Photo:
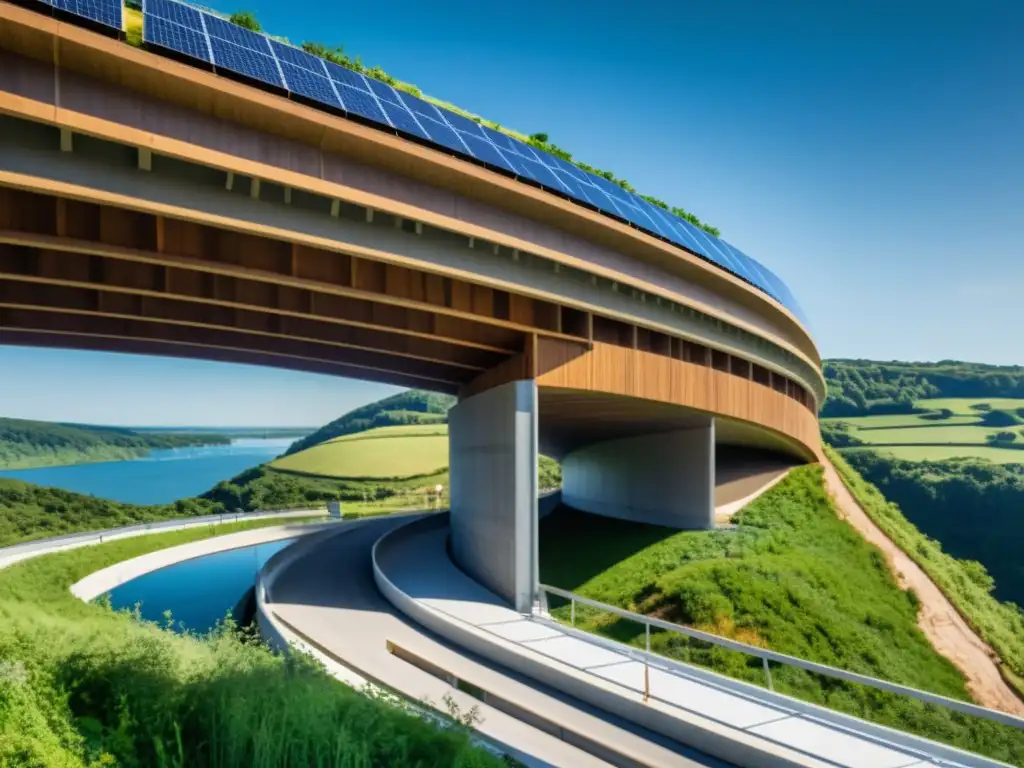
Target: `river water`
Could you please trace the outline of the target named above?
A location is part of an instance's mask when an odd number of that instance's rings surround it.
[[[165,623],[164,611],[169,611],[173,629],[178,632],[189,631],[199,634],[206,634],[235,607],[253,586],[257,572],[273,555],[296,540],[291,538],[217,553],[185,561],[142,575],[115,588],[109,593],[113,609],[133,609],[138,605],[140,616],[146,620]],[[235,615],[236,622],[242,617]]]
[[[204,493],[223,480],[227,480],[249,468],[269,461],[283,453],[296,438],[250,439],[236,439],[230,445],[193,447],[153,451],[148,457],[122,461],[92,463],[67,466],[0,471],[0,476],[134,504],[163,504]]]

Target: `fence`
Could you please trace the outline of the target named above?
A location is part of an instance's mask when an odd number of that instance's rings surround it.
[[[80,547],[95,543],[103,543],[105,539],[121,538],[144,534],[165,529],[170,530],[207,525],[213,525],[289,515],[294,516],[306,514],[327,513],[324,507],[312,508],[272,510],[262,510],[254,512],[240,512],[180,518],[130,525],[96,531],[68,534],[25,542],[0,549],[0,568],[31,556],[35,553]]]
[[[800,668],[813,673],[867,686],[894,694],[905,695],[927,703],[1018,728],[1024,728],[1024,718],[891,682],[802,659],[639,614],[583,597],[574,593],[544,584],[538,584],[541,612],[547,614],[547,595],[553,595],[568,601],[570,606],[570,624],[575,627],[576,604],[588,606],[643,625],[645,629],[645,648],[642,654],[645,667],[645,700],[650,697],[648,670],[649,665],[671,674],[677,673],[669,665],[670,660],[652,653],[650,649],[651,628],[675,633],[762,659],[768,689],[774,691],[769,662],[774,662]]]

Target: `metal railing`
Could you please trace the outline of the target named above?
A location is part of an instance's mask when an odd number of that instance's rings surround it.
[[[92,543],[103,543],[106,538],[120,538],[162,530],[240,522],[250,520],[298,514],[307,512],[314,514],[326,509],[319,507],[305,507],[274,510],[243,511],[190,517],[186,516],[157,521],[132,524],[101,530],[77,532],[23,542],[0,549],[0,564],[27,556],[34,552],[43,552],[60,548],[71,548]]]
[[[651,628],[671,632],[761,659],[768,689],[774,691],[769,662],[788,665],[821,675],[863,685],[894,694],[905,695],[924,702],[1006,725],[1024,729],[1024,718],[944,696],[777,652],[629,611],[544,584],[537,584],[541,610],[547,614],[547,594],[553,595],[569,601],[571,626],[575,627],[577,603],[642,624],[645,628],[644,671],[644,694],[645,702],[650,696],[648,665],[671,672],[665,665],[674,661],[650,651]],[[631,652],[637,649],[625,645]]]

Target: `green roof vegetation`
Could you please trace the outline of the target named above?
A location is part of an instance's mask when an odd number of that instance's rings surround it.
[[[688,532],[584,514],[562,508],[541,522],[540,580],[609,604],[814,661],[969,701],[962,673],[930,644],[917,625],[919,604],[915,593],[900,590],[883,554],[838,516],[823,483],[820,465],[793,469],[786,478],[737,514],[738,529]],[[792,696],[1017,764],[1024,764],[1024,732],[868,688],[773,664],[771,670],[774,688]],[[667,632],[651,631],[651,646],[654,651],[762,686],[766,685],[761,660]],[[643,626],[577,605],[576,626],[643,648]],[[989,597],[993,621],[1000,622],[1010,643],[1016,625],[998,617]],[[552,610],[557,617],[569,621],[568,605]]]
[[[626,180],[609,171],[597,168],[575,158],[570,152],[551,142],[547,133],[539,132],[527,135],[513,130],[442,100],[425,94],[415,85],[397,79],[378,66],[369,67],[364,64],[359,56],[350,56],[341,45],[327,46],[319,42],[305,41],[299,46],[307,52],[370,77],[516,139],[571,163],[583,170],[601,177],[635,194],[637,190]],[[715,236],[720,236],[720,230],[681,207],[673,206],[653,196],[639,195],[646,201],[679,217]],[[125,10],[126,40],[135,45],[142,45],[142,15],[127,5]],[[210,9],[205,9],[251,31],[267,34],[252,11],[244,10],[226,15]],[[276,37],[280,41],[291,44],[286,38]]]

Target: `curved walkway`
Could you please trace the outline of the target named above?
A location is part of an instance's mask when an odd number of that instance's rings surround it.
[[[1024,704],[1004,680],[997,665],[998,654],[978,636],[945,595],[919,565],[915,562],[878,527],[864,511],[830,462],[823,460],[825,482],[835,501],[840,514],[868,541],[883,551],[901,588],[913,588],[920,599],[919,626],[937,650],[955,664],[967,679],[968,688],[975,701],[984,706],[1017,715],[1024,715]]]
[[[465,647],[639,724],[742,766],[841,766],[848,768],[920,768],[927,766],[994,766],[1003,764],[934,742],[812,705],[695,667],[661,658],[647,669],[649,700],[645,700],[645,668],[633,649],[535,617],[521,615],[453,566],[445,547],[447,528],[443,520],[420,520],[396,532],[376,546],[377,584],[390,600],[415,619]]]
[[[406,521],[382,518],[332,534],[324,534],[303,556],[283,564],[273,580],[266,608],[302,639],[369,680],[416,700],[426,700],[436,706],[450,695],[464,713],[476,705],[483,720],[475,727],[483,736],[509,747],[509,753],[530,765],[579,766],[633,765],[726,768],[726,764],[633,726],[564,695],[527,682],[524,678],[452,646],[402,617],[380,593],[374,583],[371,550],[377,539]],[[442,678],[449,674],[478,688],[500,693],[504,704],[495,707],[461,691]],[[435,673],[424,670],[425,664],[410,663],[411,659],[428,660]],[[605,759],[594,755],[603,751]]]

